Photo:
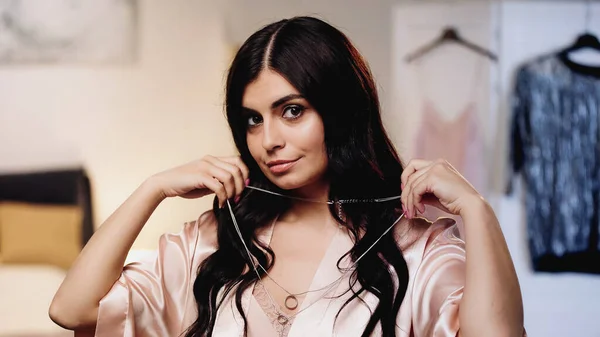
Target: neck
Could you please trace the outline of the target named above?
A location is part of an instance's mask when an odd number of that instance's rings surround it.
[[[319,181],[314,183],[292,191],[293,196],[319,202],[313,202],[297,200],[292,199],[292,203],[291,207],[286,213],[282,215],[281,220],[288,222],[297,222],[309,224],[312,223],[323,223],[323,219],[333,218],[332,217],[329,210],[329,204],[327,204],[329,193],[329,184],[323,181]]]

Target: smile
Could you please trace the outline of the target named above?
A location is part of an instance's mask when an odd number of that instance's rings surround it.
[[[286,160],[282,160],[274,161],[267,163],[267,165],[272,173],[275,174],[280,174],[284,173],[294,166],[298,161],[300,159],[297,159],[292,161]]]

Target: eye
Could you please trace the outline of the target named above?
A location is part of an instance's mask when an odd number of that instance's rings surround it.
[[[291,105],[286,107],[283,111],[283,117],[286,118],[294,119],[300,117],[304,110],[304,107],[297,105]]]
[[[255,116],[250,116],[248,119],[248,126],[255,126],[262,122],[262,117],[258,115],[253,115]]]

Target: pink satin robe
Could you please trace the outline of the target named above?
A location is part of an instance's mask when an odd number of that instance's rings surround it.
[[[100,304],[95,337],[152,337],[179,336],[195,321],[197,313],[193,290],[198,265],[216,249],[216,221],[211,212],[206,212],[195,222],[187,223],[179,234],[164,234],[160,239],[158,257],[153,263],[134,262],[126,266],[121,276]],[[395,233],[408,265],[410,277],[406,295],[397,318],[396,335],[400,337],[447,337],[456,336],[459,329],[459,319],[458,310],[465,282],[465,243],[456,236],[457,231],[451,220],[441,219],[432,224],[422,219],[415,219],[411,230],[403,235],[398,228]],[[333,329],[334,317],[350,294],[338,298],[318,301],[295,317],[289,332],[288,337],[313,336],[360,336],[370,316],[369,308],[362,302],[355,300],[341,312]],[[352,247],[351,238],[345,235],[338,235],[328,249],[315,275],[310,289],[319,289],[341,276],[335,262]],[[242,302],[248,321],[248,336],[253,337],[277,337],[275,329],[253,295],[251,286],[243,295]],[[220,308],[213,335],[220,337],[237,337],[243,335],[242,319],[235,307],[234,298],[231,294]],[[373,310],[378,299],[368,292],[362,297]],[[259,238],[268,244],[273,229],[267,229],[259,234]],[[349,286],[347,277],[338,284],[336,294],[341,294]],[[309,293],[299,308],[319,297],[319,293]],[[374,336],[379,335],[377,326]]]

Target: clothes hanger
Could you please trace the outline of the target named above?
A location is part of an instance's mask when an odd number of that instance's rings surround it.
[[[576,41],[570,46],[562,50],[563,53],[570,53],[582,49],[586,48],[590,48],[600,52],[600,42],[598,38],[592,32],[586,31],[577,37]]]
[[[413,52],[404,59],[409,63],[425,55],[440,46],[448,42],[452,42],[457,44],[477,53],[489,58],[494,61],[498,60],[497,56],[490,51],[463,38],[458,32],[456,28],[452,26],[449,26],[444,28],[438,38]]]
[[[583,33],[578,36],[574,43],[561,51],[562,55],[566,55],[572,52],[587,48],[589,48],[600,52],[600,42],[597,36],[596,36],[590,31],[589,27],[591,19],[591,10],[590,1],[588,0],[586,6],[586,10],[585,29]]]

